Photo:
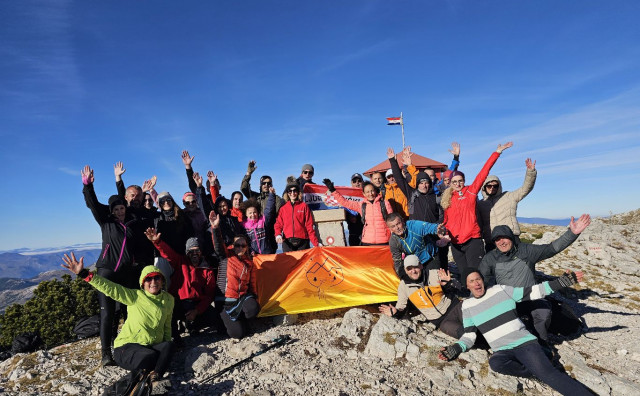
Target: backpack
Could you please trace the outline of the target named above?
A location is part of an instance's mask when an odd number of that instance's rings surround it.
[[[97,313],[96,315],[88,317],[84,317],[79,320],[76,324],[73,329],[73,333],[77,336],[78,339],[83,339],[99,335],[100,329],[100,317]]]
[[[386,207],[384,203],[385,202],[382,198],[379,202],[381,207],[381,211],[383,218],[384,221],[386,221],[388,214]],[[366,202],[362,202],[361,210],[362,214],[361,216],[361,220],[363,224],[367,224],[365,219],[366,215]]]
[[[582,329],[583,324],[580,318],[576,314],[569,304],[552,297],[551,298],[547,297],[547,300],[552,304],[552,311],[551,322],[549,328],[550,333],[566,336],[573,335]]]
[[[126,375],[104,390],[103,396],[149,396],[152,392],[152,386],[150,377],[148,373],[138,372],[131,371]]]
[[[36,350],[36,349],[43,344],[42,340],[37,333],[30,332],[32,333],[26,333],[20,334],[14,337],[12,344],[11,351],[12,354],[32,352]]]

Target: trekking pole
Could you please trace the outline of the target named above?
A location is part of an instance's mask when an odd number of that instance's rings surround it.
[[[253,353],[248,357],[233,364],[221,370],[214,374],[204,378],[199,382],[202,384],[209,382],[215,378],[229,371],[246,363],[256,357],[268,351],[277,347],[295,342],[289,335],[280,335],[280,336],[271,340],[273,343],[259,351]]]

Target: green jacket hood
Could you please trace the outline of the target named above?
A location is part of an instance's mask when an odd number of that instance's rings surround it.
[[[139,279],[139,284],[142,289],[143,285],[143,282],[146,276],[151,273],[156,272],[162,274],[163,278],[163,287],[164,289],[167,283],[166,278],[162,272],[158,267],[152,265],[148,265],[143,268]]]

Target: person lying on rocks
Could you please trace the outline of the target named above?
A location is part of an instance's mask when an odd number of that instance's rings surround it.
[[[505,225],[500,225],[493,228],[491,237],[497,248],[485,255],[480,263],[479,270],[485,280],[488,287],[498,284],[514,287],[531,287],[536,284],[535,275],[535,264],[559,253],[572,244],[591,222],[589,214],[584,214],[576,221],[572,218],[567,231],[556,240],[548,244],[537,245],[520,242],[511,229]],[[551,355],[551,349],[548,343],[548,329],[551,323],[551,304],[546,298],[521,302],[516,305],[518,314],[532,317],[533,327],[546,354]]]
[[[178,329],[178,321],[185,321],[190,334],[196,332],[204,327],[213,325],[217,316],[211,304],[214,298],[215,290],[215,272],[204,259],[197,237],[189,238],[186,243],[185,255],[179,254],[161,239],[161,234],[152,228],[148,228],[145,233],[147,237],[153,244],[163,258],[169,262],[173,270],[172,280],[169,291],[177,300],[173,313],[173,320],[171,324],[172,334],[174,340],[179,347],[182,343]]]
[[[133,289],[122,286],[84,268],[84,256],[77,260],[73,252],[64,255],[62,267],[66,268],[88,283],[100,292],[121,303],[127,305],[128,316],[114,342],[113,357],[118,366],[144,376],[149,376],[152,382],[162,378],[168,366],[175,348],[171,338],[171,321],[174,302],[174,298],[164,289],[166,284],[164,276],[158,267],[148,266],[143,268],[139,280],[140,289]]]
[[[406,308],[409,299],[413,304],[424,316],[429,321],[435,325],[437,329],[454,338],[459,338],[463,335],[461,304],[457,297],[450,292],[460,288],[459,282],[451,278],[450,272],[443,269],[435,269],[425,270],[417,255],[407,255],[404,260],[404,271],[407,276],[402,278],[398,287],[398,299],[395,306],[388,304],[379,306],[380,313],[393,317],[399,317]]]
[[[568,272],[553,281],[548,281],[528,287],[516,287],[496,285],[485,290],[485,282],[481,273],[474,269],[467,277],[466,285],[472,295],[461,303],[464,332],[457,343],[442,348],[438,356],[439,359],[449,361],[453,360],[473,346],[476,340],[476,330],[482,334],[493,351],[493,355],[489,359],[489,364],[492,370],[498,373],[520,377],[530,377],[534,376],[562,394],[573,396],[591,394],[585,387],[565,373],[556,370],[546,357],[535,336],[526,330],[516,311],[516,303],[540,299],[560,289],[574,285],[582,280],[583,272]]]

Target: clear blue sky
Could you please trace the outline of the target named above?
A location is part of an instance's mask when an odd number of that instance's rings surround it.
[[[539,175],[535,189],[520,205],[519,216],[559,218],[582,214],[606,215],[638,208],[640,200],[640,9],[639,1],[298,1],[141,2],[27,1],[4,1],[0,6],[0,113],[2,200],[0,250],[100,241],[99,229],[82,200],[80,170],[85,163],[95,168],[97,193],[104,201],[114,192],[113,163],[125,162],[125,184],[138,184],[156,174],[159,188],[179,197],[188,189],[179,153],[185,148],[195,155],[194,169],[204,172],[210,168],[220,175],[225,196],[237,189],[250,158],[258,161],[257,177],[267,172],[281,192],[287,175],[299,175],[301,164],[314,163],[317,181],[327,176],[339,184],[385,159],[386,147],[401,148],[400,127],[386,126],[385,118],[405,113],[406,141],[420,154],[449,164],[448,144],[456,140],[462,145],[461,168],[472,179],[496,145],[512,139],[515,146],[506,152],[491,172],[500,176],[507,190],[521,185],[527,156],[537,160]]]

